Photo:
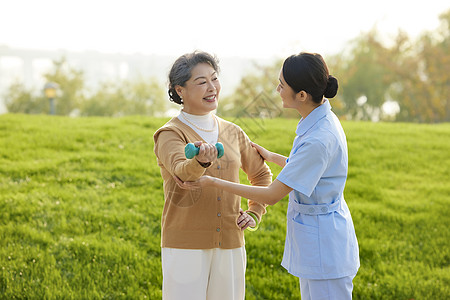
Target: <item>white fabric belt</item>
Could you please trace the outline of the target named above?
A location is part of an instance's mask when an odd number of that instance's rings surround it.
[[[290,204],[296,212],[303,214],[312,215],[316,215],[327,214],[338,210],[340,206],[340,200],[337,200],[337,201],[331,204],[311,205],[302,204],[298,203],[295,201],[291,201]]]

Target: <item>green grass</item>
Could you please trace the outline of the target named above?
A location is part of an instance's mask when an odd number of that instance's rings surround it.
[[[167,119],[139,117],[113,118],[77,118],[19,115],[1,115],[0,120],[0,299],[161,299],[160,217],[164,201],[160,174],[153,151],[152,135]],[[352,213],[360,247],[361,267],[354,281],[354,299],[450,299],[450,293],[450,221],[450,124],[426,125],[413,124],[344,122],[349,148],[349,176],[344,195]],[[276,205],[269,208],[258,231],[246,233],[247,258],[247,299],[300,299],[298,279],[290,275],[280,266],[284,245],[287,198]],[[243,120],[236,120],[254,141],[272,150],[288,155],[292,142],[297,121],[275,119],[259,124]],[[271,164],[275,177],[281,169]],[[241,173],[241,180],[246,183],[245,174]]]

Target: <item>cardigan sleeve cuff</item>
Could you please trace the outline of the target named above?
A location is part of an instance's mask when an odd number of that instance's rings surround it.
[[[247,211],[247,212],[251,212],[257,219],[258,223],[261,222],[262,216],[265,212],[265,208],[262,206],[256,206],[251,205]]]
[[[206,169],[210,167],[212,163],[208,166],[206,167],[202,166],[195,158],[187,160],[186,161],[182,169],[184,172],[182,170],[178,176],[181,180],[186,181],[194,181],[201,177],[203,175],[204,175]]]

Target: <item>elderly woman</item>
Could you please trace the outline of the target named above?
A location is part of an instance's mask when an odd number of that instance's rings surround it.
[[[245,299],[245,282],[246,254],[244,244],[244,230],[248,227],[256,227],[265,211],[265,205],[251,200],[248,201],[248,210],[244,212],[240,207],[241,198],[233,194],[213,188],[204,188],[200,190],[186,190],[179,187],[176,182],[176,178],[186,181],[195,181],[203,175],[208,175],[239,183],[239,172],[240,168],[246,173],[252,185],[266,186],[271,183],[272,174],[241,128],[216,116],[213,112],[217,107],[221,85],[218,78],[218,63],[214,57],[205,52],[195,52],[181,56],[174,62],[169,75],[169,95],[171,100],[182,107],[178,116],[171,119],[154,134],[155,145],[154,149],[163,178],[165,203],[162,215],[162,239],[163,299]],[[191,142],[200,148],[198,155],[191,159],[185,158],[184,149],[186,144]],[[220,141],[224,146],[224,155],[218,160],[215,144]]]

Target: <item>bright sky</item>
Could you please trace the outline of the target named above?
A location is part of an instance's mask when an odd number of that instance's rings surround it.
[[[267,58],[282,57],[302,51],[311,51],[323,54],[335,54],[344,48],[347,42],[375,27],[387,37],[394,36],[401,28],[413,38],[425,30],[435,30],[439,23],[438,15],[450,8],[449,0],[430,0],[425,2],[406,0],[381,0],[375,1],[353,0],[307,0],[219,0],[158,0],[0,0],[0,44],[12,47],[41,49],[94,50],[111,53],[125,53],[164,54],[176,56],[198,49],[224,56],[262,57]]]

